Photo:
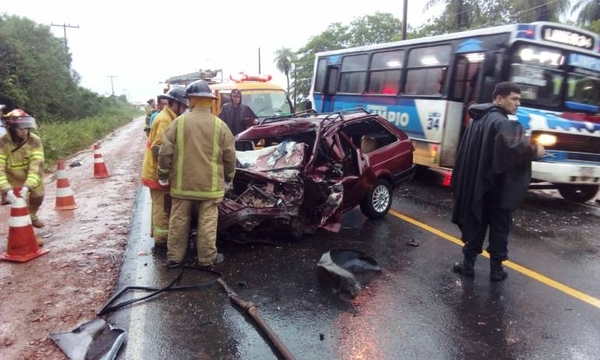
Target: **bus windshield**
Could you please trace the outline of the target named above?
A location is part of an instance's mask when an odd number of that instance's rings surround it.
[[[522,102],[531,106],[556,109],[569,109],[597,113],[600,99],[600,73],[574,66],[569,66],[569,71],[564,70],[566,59],[562,50],[528,44],[519,44],[515,49],[510,66],[510,81],[520,84],[521,90]]]
[[[259,118],[263,118],[273,116],[288,115],[292,113],[292,107],[286,95],[286,91],[280,90],[260,89],[262,90],[242,90],[242,95],[243,103],[251,107],[252,109]]]

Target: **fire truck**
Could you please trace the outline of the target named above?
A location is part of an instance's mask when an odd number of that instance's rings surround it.
[[[172,77],[166,80],[167,89],[171,86],[184,86],[196,80],[202,79],[208,83],[213,92],[218,97],[212,108],[212,113],[218,115],[222,106],[230,101],[230,94],[233,89],[239,89],[242,95],[242,102],[251,107],[254,112],[260,120],[270,117],[293,114],[294,110],[293,106],[285,89],[271,82],[273,76],[269,75],[255,75],[243,73],[232,74],[227,82],[223,78],[222,70],[201,70],[195,72]]]

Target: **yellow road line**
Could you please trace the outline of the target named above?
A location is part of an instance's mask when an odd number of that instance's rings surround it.
[[[591,305],[600,308],[600,300],[563,284],[536,272],[527,268],[510,261],[504,261],[503,265],[532,278],[544,284]],[[388,212],[400,219],[412,224],[440,237],[445,239],[462,247],[463,242],[459,239],[428,225],[398,212],[392,209]],[[485,251],[481,254],[485,257],[489,258],[489,254]]]

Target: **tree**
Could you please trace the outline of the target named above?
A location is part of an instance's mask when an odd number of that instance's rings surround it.
[[[325,31],[318,35],[311,37],[308,43],[297,51],[296,70],[295,72],[296,78],[294,82],[295,86],[294,90],[297,95],[299,101],[306,99],[310,91],[310,84],[312,77],[315,58],[315,53],[343,48],[382,43],[399,40],[401,39],[402,26],[401,22],[391,14],[377,12],[372,15],[366,15],[355,19],[348,25],[343,25],[340,23],[333,23],[329,25]]]
[[[600,3],[596,0],[575,0],[575,4],[573,6],[571,10],[571,14],[576,13],[578,14],[577,19],[580,24],[584,26],[589,25],[598,20],[600,20]]]
[[[65,49],[63,41],[53,36],[49,26],[37,24],[29,19],[16,16],[0,15],[0,103],[7,104],[10,108],[19,107],[41,120],[66,119],[72,120],[96,115],[102,108],[101,97],[89,90],[79,86],[80,77],[71,67],[71,56]]]
[[[558,21],[561,15],[566,13],[569,8],[569,0],[555,1],[523,0],[513,0],[509,3],[512,3],[511,15],[510,17],[512,21],[517,22],[551,21]]]
[[[428,0],[424,9],[426,11],[434,7],[443,3],[446,4],[444,12],[441,17],[445,20],[447,30],[454,31],[465,29],[471,26],[470,22],[469,11],[472,6],[471,2],[467,0]]]
[[[352,21],[348,30],[350,35],[348,46],[361,46],[401,40],[402,25],[400,20],[396,18],[390,13],[385,13],[377,12],[373,15],[366,15]]]
[[[290,73],[294,65],[295,59],[295,55],[291,49],[286,47],[283,47],[275,51],[275,57],[274,62],[278,71],[282,72],[286,77],[287,85],[287,89],[288,95],[290,92]]]

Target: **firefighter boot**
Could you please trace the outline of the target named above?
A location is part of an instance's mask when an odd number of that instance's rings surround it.
[[[474,267],[475,262],[476,258],[474,257],[464,256],[464,258],[462,262],[455,262],[453,267],[453,271],[466,277],[470,277],[472,278],[475,276]]]
[[[502,262],[497,260],[491,260],[490,263],[490,281],[495,282],[500,282],[506,279],[507,275],[508,275],[506,271],[502,265]]]
[[[45,225],[36,215],[32,215],[31,218],[32,226],[35,228],[41,228],[45,227]]]
[[[32,223],[32,226],[36,228],[42,228],[46,225],[38,218],[37,213],[43,202],[45,196],[33,196],[36,194],[30,194],[28,201],[28,208]]]

